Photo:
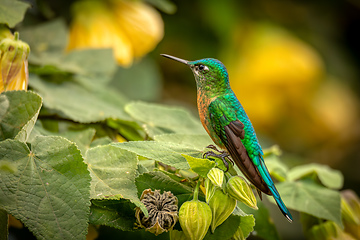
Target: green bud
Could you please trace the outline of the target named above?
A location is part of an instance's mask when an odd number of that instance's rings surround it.
[[[179,211],[179,221],[182,229],[184,233],[189,239],[194,240],[200,240],[204,238],[206,234],[211,223],[212,217],[212,213],[210,207],[204,202],[197,200],[187,201],[187,202],[183,203]]]
[[[18,39],[18,33],[15,33],[15,39],[7,38],[1,40],[0,45],[0,67],[1,73],[0,80],[0,92],[10,90],[23,90],[27,88],[28,73],[27,70],[27,60],[30,50],[29,45],[23,42]]]
[[[207,176],[208,178],[215,186],[222,187],[224,180],[224,171],[223,171],[218,168],[213,168],[208,172]]]
[[[256,198],[250,186],[249,185],[242,177],[238,176],[232,176],[228,181],[226,185],[226,190],[229,195],[235,199],[241,202],[254,209],[258,209],[257,207]]]
[[[342,218],[345,229],[346,232],[350,234],[356,239],[360,239],[360,202],[359,198],[354,191],[350,190],[344,190],[342,191],[341,192],[341,210]]]
[[[211,209],[213,217],[211,224],[211,230],[214,234],[216,227],[223,223],[230,215],[232,213],[236,206],[236,200],[223,192],[220,188],[216,188],[216,189],[213,195],[210,199],[209,201],[209,205]]]
[[[212,197],[215,191],[215,187],[216,188],[212,182],[207,178],[204,182],[206,194],[205,192],[205,199],[208,204],[211,197]]]

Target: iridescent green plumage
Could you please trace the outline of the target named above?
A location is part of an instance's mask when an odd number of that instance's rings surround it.
[[[181,62],[189,66],[193,72],[196,80],[197,88],[197,100],[200,119],[204,127],[214,142],[220,147],[227,150],[232,159],[251,183],[260,191],[266,194],[273,196],[281,211],[288,220],[292,222],[292,217],[282,200],[272,180],[263,160],[263,153],[250,120],[232,90],[229,83],[229,77],[225,67],[219,60],[208,58],[195,61],[188,61],[171,56],[162,54],[162,56]]]

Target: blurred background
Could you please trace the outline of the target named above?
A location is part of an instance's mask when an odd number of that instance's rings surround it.
[[[68,40],[66,53],[79,49],[94,48],[112,48],[118,65],[112,79],[108,84],[131,99],[186,106],[197,116],[196,99],[196,85],[191,71],[185,66],[161,57],[161,52],[189,60],[194,60],[207,57],[217,58],[225,64],[229,73],[231,86],[248,114],[264,147],[278,144],[283,152],[282,160],[291,166],[312,162],[326,164],[341,171],[345,177],[345,188],[352,188],[360,195],[360,114],[359,110],[360,82],[360,2],[355,0],[310,1],[258,0],[249,1],[235,0],[196,0],[192,1],[176,0],[148,0],[144,1],[100,0],[71,1],[67,0],[33,0],[24,20],[17,28],[26,28],[60,18],[66,23]],[[37,50],[31,49],[34,58]]]

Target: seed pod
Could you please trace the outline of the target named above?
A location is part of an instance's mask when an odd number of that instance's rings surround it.
[[[257,207],[256,200],[255,196],[250,186],[249,185],[242,177],[238,176],[232,176],[228,181],[226,185],[226,190],[229,195],[235,199],[241,202],[254,209],[258,209]]]
[[[184,203],[180,208],[179,213],[179,221],[182,229],[185,234],[189,239],[194,240],[200,240],[204,238],[207,232],[212,220],[212,213],[210,207],[204,202],[197,200],[191,200],[193,201],[188,201]]]
[[[178,208],[178,201],[177,197],[170,192],[165,192],[161,195],[159,190],[152,191],[151,189],[144,190],[140,199],[147,209],[149,213],[149,217],[145,217],[142,211],[137,206],[135,214],[139,226],[146,229],[148,231],[158,235],[173,228],[178,218],[177,212]]]
[[[208,172],[207,176],[208,178],[215,186],[222,187],[224,180],[224,172],[218,168],[213,168]]]
[[[236,206],[236,200],[223,192],[219,187],[215,191],[213,196],[211,197],[209,201],[209,205],[211,209],[213,218],[212,221],[211,226],[211,230],[214,234],[216,227],[223,223],[230,215],[232,213]]]

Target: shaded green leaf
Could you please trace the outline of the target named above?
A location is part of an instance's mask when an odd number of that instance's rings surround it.
[[[121,199],[119,200],[94,200],[90,210],[89,223],[97,225],[103,225],[120,229],[125,231],[129,231],[133,230],[135,221],[136,221],[135,214],[135,206],[127,200]]]
[[[254,235],[262,238],[266,240],[279,240],[280,238],[275,226],[271,218],[270,217],[269,212],[267,208],[263,203],[262,201],[257,201],[258,210],[255,210],[246,206],[246,205],[240,202],[238,202],[238,206],[242,209],[246,209],[246,212],[250,213],[255,217]]]
[[[85,88],[74,82],[70,81],[66,81],[59,83],[49,82],[41,79],[37,76],[31,74],[30,85],[43,97],[44,105],[50,109],[56,110],[59,114],[79,122],[86,123],[102,121],[108,118],[131,120],[131,118],[124,112],[123,107],[126,102],[126,100],[117,93],[112,91],[111,89],[101,88],[93,89]]]
[[[216,163],[215,162],[205,158],[197,158],[183,154],[182,155],[187,161],[191,169],[202,177],[205,178],[206,178],[209,171],[214,167]]]
[[[295,210],[309,214],[322,219],[330,220],[336,222],[339,226],[343,226],[341,219],[341,206],[340,193],[336,191],[326,188],[311,181],[301,180],[303,181],[291,182],[282,182],[276,185],[277,188],[281,195],[284,202],[287,207]],[[269,200],[273,201],[272,198]]]
[[[31,6],[27,3],[15,0],[0,0],[0,23],[5,24],[7,24],[10,28],[14,28],[18,23],[22,21],[26,12],[26,10]]]
[[[0,240],[7,240],[8,238],[8,221],[9,221],[7,212],[5,210],[1,209],[0,210]]]
[[[125,106],[125,111],[131,115],[135,119],[143,123],[142,126],[148,134],[152,138],[157,135],[168,133],[206,134],[199,120],[195,119],[190,113],[181,108],[173,107],[166,106],[157,104],[153,104],[142,102],[134,102]]]
[[[90,176],[85,164],[79,151],[74,144],[61,137],[48,137],[38,136],[31,145],[31,149],[24,143],[10,139],[0,142],[0,160],[5,159],[14,163],[17,170],[13,173],[1,171],[0,173],[2,181],[0,181],[0,206],[24,223],[35,236],[39,239],[84,239],[87,232],[90,201],[89,195],[90,185]]]
[[[111,145],[133,152],[141,156],[161,162],[179,169],[189,169],[189,166],[186,160],[181,154],[185,154],[191,156],[198,156],[201,154],[196,150],[192,149],[182,145],[171,143],[152,141],[131,141],[133,142],[115,143]]]
[[[313,163],[311,164],[310,164],[299,166],[293,168],[289,171],[288,176],[289,180],[292,181],[314,175],[316,175],[320,181],[323,185],[329,188],[336,189],[340,189],[343,185],[343,176],[341,172],[337,170],[333,169],[326,165],[322,165],[314,163]]]
[[[135,154],[110,145],[103,146],[99,146],[88,150],[86,156],[86,162],[92,178],[90,196],[93,199],[117,199],[124,198],[129,200],[145,212],[146,212],[145,206],[141,203],[137,193],[137,189],[135,185],[135,179],[138,161]]]
[[[212,240],[225,239],[229,239],[234,235],[238,228],[240,224],[241,220],[241,216],[237,216],[232,214],[220,225],[217,227],[214,233],[211,233],[210,228],[206,235],[204,239],[205,240]]]
[[[21,141],[26,141],[28,138],[33,127],[35,123],[41,107],[42,103],[41,97],[37,94],[30,91],[29,92],[23,91],[8,91],[0,94],[0,141],[9,138],[15,138]]]

